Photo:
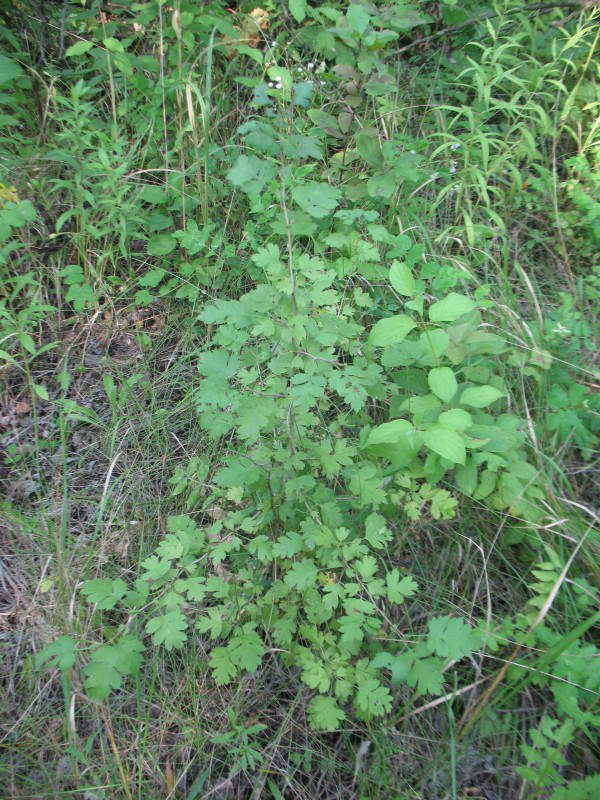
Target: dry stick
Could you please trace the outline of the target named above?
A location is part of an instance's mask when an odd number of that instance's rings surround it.
[[[478,679],[478,680],[456,691],[451,692],[419,707],[404,715],[393,724],[398,725],[412,717],[416,716],[439,705],[455,698],[471,690],[481,684],[489,680],[489,676]]]
[[[493,681],[483,694],[467,720],[465,711],[459,723],[459,733],[460,737],[464,736],[469,730],[504,677],[509,668],[523,647],[523,643],[519,643],[515,648]],[[590,526],[577,544],[556,581],[549,595],[538,614],[526,633],[525,638],[529,636],[538,625],[542,622],[552,606],[558,592],[563,583],[574,560],[590,532],[594,528]],[[573,505],[580,505],[575,503],[569,502]]]
[[[110,745],[113,752],[122,784],[123,790],[128,800],[133,800],[129,785],[129,779],[125,772],[124,768],[116,743],[112,729],[106,705],[103,702],[100,706],[100,710],[105,726]]]
[[[522,12],[542,12],[552,10],[556,8],[579,8],[583,10],[590,7],[600,0],[594,0],[590,3],[580,2],[572,2],[568,0],[566,2],[544,3],[501,11],[487,12],[460,23],[454,26],[448,27],[430,35],[416,40],[400,48],[396,52],[398,54],[410,49],[420,44],[434,40],[448,34],[452,34],[472,25],[494,18],[503,14],[507,15]]]

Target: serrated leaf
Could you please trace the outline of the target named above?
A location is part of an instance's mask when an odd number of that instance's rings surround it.
[[[317,569],[313,559],[304,559],[300,562],[295,562],[285,575],[284,579],[285,583],[302,591],[315,584],[317,576]]]
[[[163,615],[155,617],[149,620],[145,627],[146,632],[152,634],[153,642],[157,645],[163,644],[167,650],[181,647],[187,638],[186,630],[188,626],[188,622],[186,618],[180,610],[173,610]]]
[[[392,286],[397,293],[403,296],[413,297],[416,292],[416,282],[408,265],[400,262],[394,261],[391,266],[389,272],[389,279]]]
[[[416,688],[419,694],[441,694],[443,683],[443,670],[445,663],[442,659],[430,657],[432,658],[423,658],[415,660],[406,678],[407,682],[412,686]]]
[[[261,192],[265,186],[275,175],[275,166],[269,161],[253,156],[240,155],[233,166],[227,174],[227,178],[232,184],[248,194],[255,194]]]
[[[124,596],[128,589],[127,585],[123,580],[119,579],[114,580],[108,579],[92,579],[84,582],[81,589],[82,593],[90,603],[96,604],[99,609],[104,610],[114,608],[121,598]]]
[[[43,664],[46,663],[48,667],[54,667],[64,671],[69,669],[74,665],[76,654],[76,644],[74,638],[64,635],[59,637],[41,650],[35,657],[35,663],[38,668]]]
[[[428,381],[431,391],[444,402],[449,402],[456,393],[458,386],[456,378],[453,371],[448,367],[437,367],[430,370],[428,374]]]
[[[233,678],[237,676],[239,671],[237,666],[232,660],[231,655],[227,648],[223,647],[217,647],[212,650],[209,661],[209,665],[213,672],[213,676],[216,683],[220,685],[224,685],[230,682]]]
[[[491,404],[500,398],[504,396],[503,392],[492,386],[488,385],[483,385],[466,388],[462,393],[460,397],[460,403],[477,408],[484,408]]]
[[[312,181],[296,187],[292,191],[292,196],[295,202],[307,213],[315,218],[324,218],[335,210],[341,197],[341,193],[339,189],[326,183]]]
[[[451,462],[464,465],[466,456],[466,452],[464,438],[460,433],[440,425],[434,425],[424,432],[424,444],[431,450]]]
[[[369,343],[374,346],[379,347],[384,347],[402,342],[406,337],[416,326],[416,324],[411,317],[401,314],[379,320],[372,328],[369,335]]]
[[[376,678],[368,678],[360,683],[355,699],[355,705],[359,712],[368,718],[380,716],[390,711],[392,706],[392,698],[390,692]]]
[[[388,572],[386,576],[387,594],[388,600],[392,603],[398,604],[411,597],[418,591],[418,585],[411,576],[406,576],[400,578],[399,570],[395,568]]]
[[[115,645],[104,645],[100,647],[93,653],[89,663],[84,669],[85,678],[84,682],[88,694],[92,700],[101,701],[107,698],[113,689],[120,688],[124,676],[137,673],[142,660],[141,653],[144,647],[141,641],[132,635],[124,635]]]
[[[429,309],[429,319],[433,322],[451,322],[468,313],[473,310],[476,306],[473,300],[464,295],[452,292],[442,300],[431,305]]]
[[[481,634],[459,618],[446,616],[430,619],[428,623],[428,631],[427,646],[430,651],[443,658],[454,660],[459,660],[471,654],[481,643]]]
[[[322,695],[318,695],[311,700],[308,706],[308,712],[310,724],[313,729],[328,732],[332,732],[338,729],[340,723],[346,716],[342,709],[338,705],[334,698]]]

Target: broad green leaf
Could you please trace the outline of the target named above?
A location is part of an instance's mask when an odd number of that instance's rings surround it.
[[[456,393],[458,386],[454,373],[449,367],[437,367],[430,370],[428,374],[428,381],[431,391],[444,402],[449,402]]]
[[[292,191],[292,196],[295,202],[307,213],[315,218],[323,218],[335,210],[338,204],[341,194],[339,189],[326,183],[310,181],[300,186],[295,187]]]
[[[356,134],[355,139],[357,150],[361,157],[372,167],[380,167],[383,161],[380,142],[376,131],[372,130],[368,131],[364,130]]]
[[[369,343],[377,347],[384,347],[402,342],[411,331],[416,327],[416,323],[408,315],[400,314],[379,320],[372,328],[369,335]]]
[[[332,732],[338,729],[341,722],[346,716],[333,697],[318,695],[311,700],[308,706],[308,714],[311,725],[315,730],[319,730],[327,732]]]
[[[111,52],[119,54],[124,52],[124,47],[122,43],[117,39],[113,37],[108,37],[103,40],[103,44],[106,49]]]
[[[462,409],[451,409],[441,413],[437,421],[439,424],[457,431],[463,431],[468,429],[473,423],[471,415]]]
[[[138,281],[138,285],[145,287],[156,288],[167,273],[164,269],[157,267],[145,273]]]
[[[40,384],[32,384],[32,387],[36,395],[43,400],[48,401],[49,399],[49,395],[46,387]]]
[[[268,68],[267,72],[270,79],[281,84],[284,93],[288,95],[291,93],[293,82],[292,76],[289,70],[283,67],[277,66],[273,66]]]
[[[6,84],[23,74],[23,71],[19,64],[6,56],[0,53],[0,85]]]
[[[379,425],[370,432],[367,442],[368,446],[380,444],[392,444],[397,443],[403,440],[406,434],[415,429],[412,424],[406,420],[400,419]]]
[[[240,155],[233,166],[227,174],[227,178],[232,184],[248,194],[256,194],[261,192],[265,186],[275,175],[276,170],[273,163],[255,156]]]
[[[82,55],[90,51],[94,45],[93,41],[81,40],[75,43],[68,48],[65,53],[66,57],[74,57]]]
[[[431,305],[429,309],[429,319],[433,322],[451,322],[468,313],[473,310],[476,306],[473,300],[464,295],[452,292],[442,300]]]
[[[364,34],[370,23],[370,15],[363,6],[362,6],[355,3],[350,5],[346,13],[346,18],[351,29],[360,35]]]
[[[306,0],[288,0],[288,7],[290,12],[296,21],[300,23],[303,21],[306,15],[307,4]]]
[[[464,440],[461,434],[453,430],[446,428],[441,425],[434,425],[424,432],[424,444],[431,450],[446,459],[454,463],[461,464],[465,464],[466,453]]]
[[[476,386],[470,387],[463,391],[460,397],[460,403],[477,408],[483,408],[491,404],[500,398],[504,396],[503,392],[490,385]]]
[[[147,249],[149,255],[158,256],[166,255],[172,252],[177,246],[177,242],[171,233],[159,233],[152,236],[148,244]]]
[[[416,282],[408,265],[402,262],[394,261],[391,266],[389,272],[389,279],[392,286],[397,293],[403,296],[413,297],[416,292]]]

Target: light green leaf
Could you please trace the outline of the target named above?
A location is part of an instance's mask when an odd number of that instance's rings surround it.
[[[173,251],[177,245],[177,242],[171,233],[159,233],[152,236],[147,246],[147,250],[150,255],[157,256],[167,255]]]
[[[355,704],[358,711],[368,718],[380,716],[390,711],[392,704],[392,698],[390,693],[376,678],[369,678],[360,682],[355,700]]]
[[[370,432],[367,442],[368,446],[380,444],[393,444],[402,441],[406,434],[415,429],[411,423],[403,419],[400,419],[379,425]]]
[[[462,435],[455,431],[444,427],[440,425],[434,425],[424,433],[424,444],[431,450],[444,458],[454,463],[465,464],[466,453],[464,441]]]
[[[404,576],[401,580],[398,568],[395,568],[387,573],[386,578],[388,600],[392,603],[401,603],[407,598],[412,597],[418,589],[418,585],[411,576]]]
[[[41,650],[35,657],[35,663],[37,668],[46,662],[48,667],[55,667],[63,671],[70,669],[74,664],[76,655],[75,652],[76,644],[74,638],[64,635],[59,637]]]
[[[49,399],[49,395],[46,387],[40,384],[32,384],[32,387],[36,395],[43,400],[48,401]]]
[[[389,271],[389,279],[392,286],[397,293],[403,296],[413,297],[416,292],[416,282],[408,265],[394,260]]]
[[[452,292],[442,300],[432,304],[429,309],[429,319],[433,322],[451,322],[468,313],[473,310],[476,306],[473,300],[464,295]]]
[[[124,676],[137,673],[142,660],[141,653],[144,647],[141,641],[132,635],[124,635],[115,645],[103,645],[94,652],[88,664],[84,669],[85,685],[88,694],[92,700],[101,701],[107,698],[113,689],[120,688]]]
[[[476,386],[470,387],[463,391],[460,397],[460,403],[477,408],[483,408],[491,404],[500,398],[504,396],[503,392],[490,385]]]
[[[444,402],[449,402],[456,393],[458,386],[454,373],[449,367],[437,367],[430,370],[428,376],[429,387],[434,394]]]
[[[123,45],[120,41],[113,37],[108,37],[103,40],[103,44],[106,49],[111,52],[116,53],[123,53],[124,49]]]
[[[288,95],[291,93],[293,82],[292,76],[289,70],[283,67],[277,66],[272,66],[267,70],[269,78],[273,81],[281,83],[282,89]]]
[[[127,585],[122,579],[92,579],[84,582],[81,589],[82,593],[86,598],[88,602],[96,605],[98,609],[104,610],[114,608],[127,591]]]
[[[228,683],[238,674],[239,670],[237,666],[232,660],[230,651],[224,647],[218,647],[213,649],[210,656],[209,665],[213,672],[213,676],[217,685],[223,685]]]
[[[8,83],[23,74],[23,71],[19,64],[1,53],[0,56],[0,85]]]
[[[90,51],[94,45],[92,41],[80,40],[75,43],[68,48],[65,53],[65,57],[74,57],[82,55]]]
[[[303,21],[306,15],[307,4],[306,0],[288,0],[288,7],[290,12],[296,21],[300,23]]]
[[[153,642],[157,645],[164,644],[167,650],[180,647],[186,641],[187,637],[186,630],[188,626],[187,620],[180,610],[173,610],[161,616],[154,617],[148,621],[145,628],[146,632],[152,634]]]
[[[471,654],[481,643],[481,634],[461,619],[448,616],[431,618],[428,623],[429,634],[427,641],[427,648],[433,653],[441,657],[452,660],[459,660]]]
[[[363,6],[356,4],[351,4],[347,10],[346,17],[349,25],[352,30],[361,35],[365,32],[370,23],[370,15]]]
[[[411,331],[416,327],[416,323],[408,316],[403,314],[399,314],[378,321],[372,328],[369,335],[369,343],[377,347],[383,347],[402,342]]]
[[[308,708],[309,721],[313,729],[329,732],[337,730],[341,721],[346,717],[345,713],[340,708],[334,698],[322,695],[318,695],[310,701]]]
[[[471,415],[462,409],[451,409],[441,413],[438,419],[438,424],[456,431],[463,431],[468,429],[473,423]]]

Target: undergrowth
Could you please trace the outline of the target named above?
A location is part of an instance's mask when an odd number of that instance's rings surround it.
[[[197,3],[1,3],[0,348],[2,467],[0,590],[3,700],[1,776],[7,797],[172,798],[586,798],[596,797],[599,783],[598,517],[596,511],[599,420],[597,342],[599,187],[598,8],[575,4],[380,2]]]

